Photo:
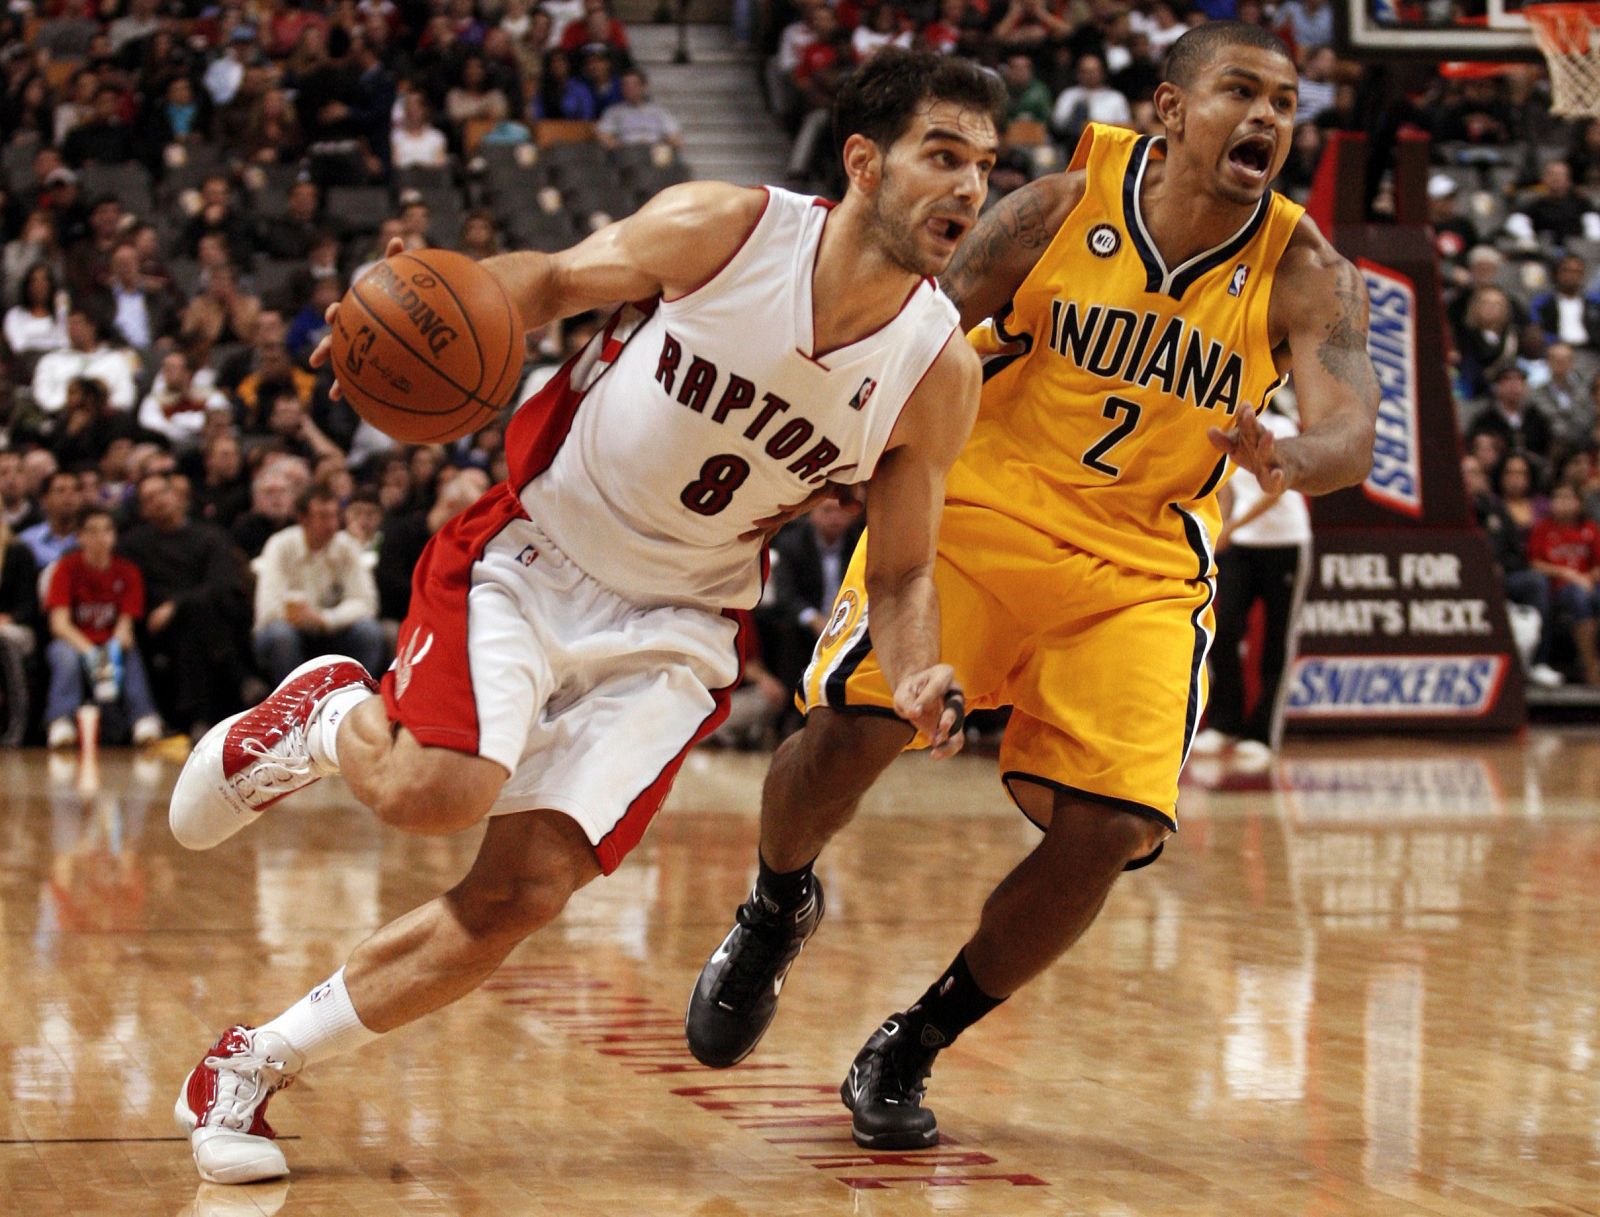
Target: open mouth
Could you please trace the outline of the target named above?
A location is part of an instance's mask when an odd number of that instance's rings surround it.
[[[972,221],[965,218],[935,215],[927,223],[928,229],[940,240],[952,243],[958,242],[969,228]]]
[[[1252,176],[1264,176],[1270,169],[1273,152],[1273,142],[1269,137],[1262,135],[1251,135],[1237,142],[1230,150],[1227,157],[1230,164]]]

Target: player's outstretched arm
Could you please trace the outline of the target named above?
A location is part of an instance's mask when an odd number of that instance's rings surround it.
[[[982,381],[978,357],[960,335],[954,335],[906,406],[868,487],[867,512],[870,539],[867,552],[866,584],[871,608],[874,645],[888,685],[895,691],[895,711],[931,740],[935,757],[951,756],[961,748],[960,715],[945,703],[946,694],[958,686],[953,668],[940,662],[940,616],[933,571],[946,474],[961,450],[975,418]]]
[[[1011,300],[1084,192],[1084,175],[1080,172],[1045,176],[1012,192],[984,214],[957,250],[939,283],[960,310],[963,329],[968,330],[1001,310]]]
[[[570,249],[552,254],[523,250],[486,259],[483,265],[499,278],[520,309],[525,328],[534,329],[556,319],[617,302],[686,294],[706,283],[733,257],[760,218],[766,199],[764,191],[715,182],[693,182],[666,189],[630,217],[606,226]]]
[[[1269,326],[1287,341],[1301,422],[1300,436],[1279,441],[1242,411],[1234,432],[1213,431],[1213,441],[1243,467],[1256,474],[1267,494],[1293,489],[1309,494],[1322,494],[1359,483],[1370,474],[1380,389],[1367,346],[1369,306],[1365,283],[1357,268],[1335,251],[1308,218],[1303,220],[1284,256],[1274,284]]]
[[[552,254],[523,250],[486,259],[482,264],[502,282],[519,309],[525,329],[535,329],[551,321],[603,306],[691,292],[709,280],[732,258],[761,217],[766,197],[762,190],[712,182],[694,182],[665,189],[632,216],[601,229],[570,249]],[[331,357],[331,333],[320,341],[309,360],[315,368]],[[404,252],[405,245],[398,237],[387,245],[386,258]],[[325,318],[331,325],[340,305],[330,305]],[[341,396],[336,381],[331,395]]]

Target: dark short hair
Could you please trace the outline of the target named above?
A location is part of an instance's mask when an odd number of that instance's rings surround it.
[[[109,404],[109,389],[103,380],[98,377],[82,376],[76,377],[70,383],[80,386],[80,391],[86,401],[91,401],[98,408],[102,408]]]
[[[97,342],[104,342],[112,331],[104,310],[96,300],[74,300],[68,311],[69,317],[75,314],[80,315],[88,322],[94,333],[94,337]]]
[[[60,286],[55,272],[48,261],[35,261],[27,267],[19,281],[14,304],[26,308],[29,285],[35,274],[42,270],[47,277],[50,291],[50,299],[52,306],[57,292]]]
[[[42,494],[48,494],[58,480],[65,478],[72,480],[74,490],[78,488],[78,476],[76,472],[63,469],[58,469],[46,479],[42,488]]]
[[[75,530],[81,531],[92,518],[99,517],[104,517],[111,521],[114,529],[116,525],[116,516],[114,511],[106,505],[98,503],[91,503],[79,509],[75,523]]]
[[[339,497],[333,490],[326,486],[313,483],[300,493],[296,500],[295,509],[297,515],[303,515],[310,509],[313,504],[320,502],[332,502],[337,505],[339,501]]]
[[[1163,79],[1181,88],[1189,87],[1208,63],[1224,48],[1243,45],[1265,50],[1283,56],[1293,65],[1293,57],[1287,45],[1274,33],[1260,26],[1240,21],[1224,20],[1207,22],[1191,29],[1177,39],[1168,51],[1163,63]]]
[[[1007,103],[1006,86],[996,74],[968,60],[927,52],[885,47],[872,55],[845,81],[834,103],[833,124],[836,148],[840,150],[851,135],[859,134],[886,150],[906,132],[919,108],[927,101],[945,101],[986,114],[1000,130]]]

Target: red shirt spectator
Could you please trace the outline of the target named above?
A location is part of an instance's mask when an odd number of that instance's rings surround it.
[[[963,31],[958,24],[945,20],[941,17],[925,26],[919,36],[920,44],[924,49],[941,54],[955,54],[960,46]]]
[[[840,65],[842,57],[841,44],[833,39],[819,40],[807,46],[801,53],[799,64],[794,73],[794,78],[797,84],[804,85],[819,75],[825,75]]]
[[[1600,565],[1600,530],[1595,523],[1587,519],[1564,523],[1552,517],[1538,521],[1534,526],[1529,539],[1529,559],[1536,563],[1545,563],[1581,574],[1588,574]]]
[[[107,570],[96,570],[87,563],[80,551],[73,551],[59,560],[51,576],[46,602],[47,610],[62,607],[71,609],[73,625],[96,646],[104,645],[112,636],[119,616],[124,613],[137,622],[144,614],[144,583],[139,569],[125,557],[113,556]]]
[[[560,48],[570,53],[590,45],[605,45],[616,50],[627,50],[628,40],[626,30],[622,22],[598,9],[594,9],[581,18],[568,23],[561,35]]]

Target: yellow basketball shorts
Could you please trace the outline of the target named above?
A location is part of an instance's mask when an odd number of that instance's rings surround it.
[[[953,665],[970,709],[1014,707],[1000,751],[1001,778],[1014,799],[1017,782],[1029,782],[1146,816],[1175,829],[1178,782],[1208,692],[1204,661],[1214,632],[1213,583],[1137,572],[1070,547],[1038,530],[987,509],[949,504],[941,528],[935,578],[941,602],[942,660]],[[864,576],[868,536],[858,545],[802,683],[800,708],[892,714],[892,697],[873,649]]]

